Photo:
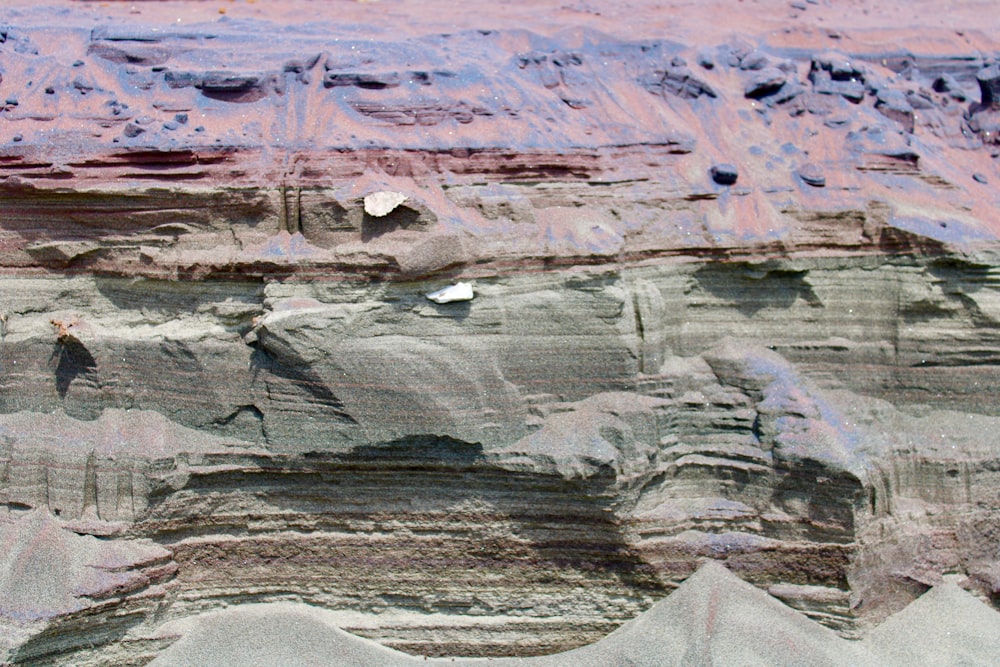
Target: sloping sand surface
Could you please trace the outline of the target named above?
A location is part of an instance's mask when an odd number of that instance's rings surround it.
[[[743,581],[719,564],[710,561],[706,563],[673,593],[637,618],[627,623],[598,643],[543,660],[537,664],[589,666],[610,665],[858,665],[875,664],[861,648],[783,604],[763,591]]]
[[[529,665],[533,667],[605,667],[609,665],[661,666],[676,665],[878,665],[859,645],[843,639],[730,573],[724,566],[709,561],[668,597],[595,644],[556,655],[531,658],[459,660],[415,658],[342,631],[334,626],[335,614],[299,604],[285,603],[249,605],[171,623],[160,629],[162,635],[179,634],[183,637],[151,663],[154,667],[274,665],[386,666],[437,663],[457,665]]]
[[[331,612],[296,603],[245,604],[232,609],[204,614],[165,625],[160,629],[164,635],[180,633],[184,636],[150,664],[156,667],[206,666],[231,667],[313,667],[324,665],[348,667],[411,665],[424,661],[384,647],[374,642],[342,631],[331,623]]]
[[[901,611],[891,616],[868,635],[862,642],[879,658],[881,664],[936,666],[980,666],[1000,665],[1000,614],[955,584],[947,583],[933,588]]]

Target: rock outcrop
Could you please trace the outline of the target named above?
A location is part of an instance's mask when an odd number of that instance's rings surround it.
[[[298,0],[270,3],[78,3],[12,1],[0,27],[0,553],[0,662],[29,665],[192,664],[217,641],[264,640],[298,628],[302,655],[367,664],[440,656],[564,664],[729,662],[735,649],[769,664],[796,661],[787,644],[834,664],[896,659],[911,642],[890,623],[946,595],[1000,601],[1000,242],[998,173],[996,13],[916,3],[912,29],[900,27],[895,4],[847,15],[826,3],[668,11],[643,1],[607,7],[544,2],[502,13],[481,3],[340,3],[336,18]],[[996,623],[984,602],[974,623]],[[939,587],[956,578],[968,593]]]

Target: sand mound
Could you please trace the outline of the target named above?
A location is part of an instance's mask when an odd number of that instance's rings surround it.
[[[553,657],[552,665],[686,665],[857,665],[874,664],[862,649],[783,604],[763,591],[743,581],[719,564],[710,561],[706,563],[673,593],[640,616],[593,645]]]
[[[956,585],[947,583],[935,587],[873,630],[863,641],[882,664],[935,666],[976,665],[1000,665],[1000,614]]]
[[[299,665],[378,666],[441,662],[457,665],[483,664],[576,667],[699,665],[858,665],[876,664],[861,647],[841,638],[729,572],[724,566],[709,561],[666,599],[595,644],[556,655],[533,658],[459,660],[423,660],[395,651],[335,628],[333,613],[293,603],[249,605],[175,622],[161,628],[161,635],[179,634],[183,637],[152,663],[154,667],[179,667],[189,665]]]
[[[174,622],[161,627],[162,635],[181,634],[182,638],[165,651],[150,664],[154,667],[213,666],[248,667],[252,666],[313,667],[324,665],[343,667],[391,666],[416,664],[423,661],[379,645],[374,642],[345,632],[334,626],[330,620],[331,612],[296,603],[247,604]]]

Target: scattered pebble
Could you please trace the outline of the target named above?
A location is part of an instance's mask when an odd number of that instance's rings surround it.
[[[977,182],[984,184],[988,184],[988,180],[986,176],[978,172],[973,174],[972,178]]]
[[[707,49],[701,49],[697,55],[697,64],[702,67],[710,70],[715,67],[715,60],[712,51]]]
[[[795,170],[796,175],[805,183],[814,187],[824,187],[826,184],[825,174],[821,167],[813,163],[807,163],[802,165]]]
[[[146,131],[143,127],[140,126],[135,123],[129,122],[124,126],[123,133],[126,137],[131,138],[138,136]]]
[[[470,301],[475,297],[474,292],[470,283],[460,282],[459,283],[425,295],[427,299],[439,304],[455,302]]]
[[[736,183],[738,176],[738,170],[734,165],[726,163],[720,163],[712,166],[709,172],[712,179],[715,183],[722,185],[732,185]]]
[[[776,92],[783,86],[786,81],[785,73],[774,67],[768,67],[759,70],[750,78],[745,87],[744,93],[746,97],[750,98],[757,99],[767,96]]]

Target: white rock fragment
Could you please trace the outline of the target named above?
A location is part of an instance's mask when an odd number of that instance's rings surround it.
[[[442,304],[452,302],[469,301],[474,298],[474,292],[470,283],[460,282],[456,284],[428,294],[426,294],[426,298],[436,303]]]
[[[364,196],[364,209],[367,214],[376,217],[382,217],[390,213],[398,206],[408,198],[400,192],[384,191],[379,191]]]

